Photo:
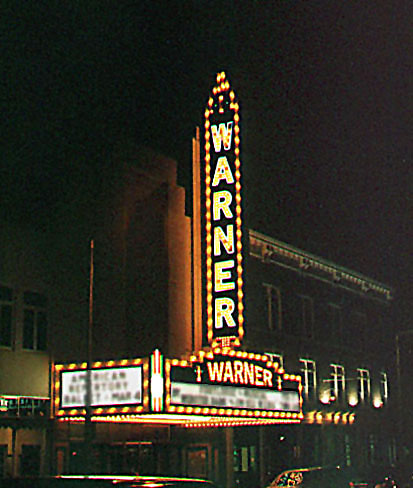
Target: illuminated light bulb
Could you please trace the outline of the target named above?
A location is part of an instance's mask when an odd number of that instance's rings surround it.
[[[320,402],[324,404],[329,404],[330,402],[330,396],[329,392],[325,391],[321,394],[320,398]]]
[[[383,405],[383,403],[381,399],[379,398],[374,398],[373,402],[373,406],[376,408],[381,408]]]
[[[351,407],[355,407],[358,403],[358,399],[356,395],[351,395],[349,398],[348,402]]]

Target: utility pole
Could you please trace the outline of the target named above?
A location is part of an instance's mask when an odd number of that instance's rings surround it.
[[[413,336],[413,329],[408,329],[397,333],[395,338],[396,354],[396,370],[397,392],[397,415],[398,437],[399,443],[397,453],[397,457],[400,462],[401,458],[401,454],[400,450],[404,445],[406,440],[405,437],[405,431],[406,427],[405,425],[403,416],[404,414],[402,390],[401,358],[400,343],[400,339],[404,336]]]
[[[92,393],[92,374],[91,369],[92,365],[93,319],[93,296],[94,274],[94,242],[93,238],[90,242],[90,265],[89,288],[89,316],[87,334],[87,359],[86,382],[85,420],[84,429],[84,449],[85,447],[84,458],[86,472],[90,473],[93,472],[92,459],[93,461],[92,450],[94,437],[94,426],[91,417]]]

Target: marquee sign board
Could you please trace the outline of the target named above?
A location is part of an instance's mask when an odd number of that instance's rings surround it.
[[[140,404],[142,403],[142,366],[136,366],[134,367],[112,368],[106,368],[91,370],[91,406],[98,406]],[[61,379],[61,404],[62,408],[85,407],[85,403],[87,388],[87,371],[81,370],[69,371],[62,372]]]
[[[81,416],[85,414],[88,374],[90,374],[91,388],[91,406],[93,414],[140,413],[148,408],[148,360],[140,359],[93,362],[89,373],[87,369],[87,363],[76,363],[65,365],[55,365],[54,400],[55,416]]]
[[[301,377],[287,374],[277,364],[269,361],[267,356],[226,349],[219,352],[200,352],[198,357],[192,357],[190,361],[174,360],[166,360],[166,412],[184,413],[244,418],[252,417],[257,418],[283,419],[291,421],[299,421],[302,417]]]
[[[217,85],[213,88],[205,111],[204,134],[204,158],[203,167],[205,187],[205,200],[204,223],[205,232],[204,251],[204,267],[206,275],[206,318],[208,343],[214,347],[222,347],[239,346],[244,334],[243,274],[242,235],[241,182],[239,105],[224,72],[217,74]]]

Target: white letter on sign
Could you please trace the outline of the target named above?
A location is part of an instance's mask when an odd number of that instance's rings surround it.
[[[228,191],[222,191],[213,193],[213,216],[214,220],[219,220],[220,216],[221,209],[226,218],[232,218],[233,215],[229,207],[232,201],[232,194]]]
[[[232,316],[233,310],[234,312],[235,306],[233,300],[229,298],[219,298],[215,300],[215,328],[219,329],[223,327],[223,320],[224,318],[228,326],[229,327],[235,327],[236,324]]]
[[[215,263],[215,291],[217,292],[235,289],[235,282],[224,282],[223,280],[231,278],[231,271],[223,271],[223,269],[230,268],[234,268],[234,260],[230,260],[226,261],[220,262]]]
[[[219,133],[217,129],[217,125],[212,125],[211,128],[213,139],[214,148],[216,153],[220,152],[221,148],[222,140],[224,141],[224,149],[229,150],[231,146],[232,129],[233,121],[227,123],[226,128],[224,123],[219,124]]]
[[[221,180],[225,180],[229,184],[234,183],[234,178],[229,165],[227,158],[224,156],[218,158],[216,167],[212,184],[213,187],[217,186]]]
[[[226,236],[222,228],[218,226],[214,228],[214,255],[217,256],[221,255],[221,248],[220,244],[222,243],[225,249],[228,254],[234,254],[234,227],[232,223],[227,226],[227,233]]]

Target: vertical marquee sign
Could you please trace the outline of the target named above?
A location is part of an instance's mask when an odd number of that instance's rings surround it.
[[[224,72],[217,74],[216,83],[206,106],[204,127],[205,149],[204,167],[205,175],[205,249],[204,253],[206,277],[206,306],[207,340],[210,345],[224,347],[239,346],[244,335],[243,296],[241,180],[239,106],[234,92],[231,88]]]

